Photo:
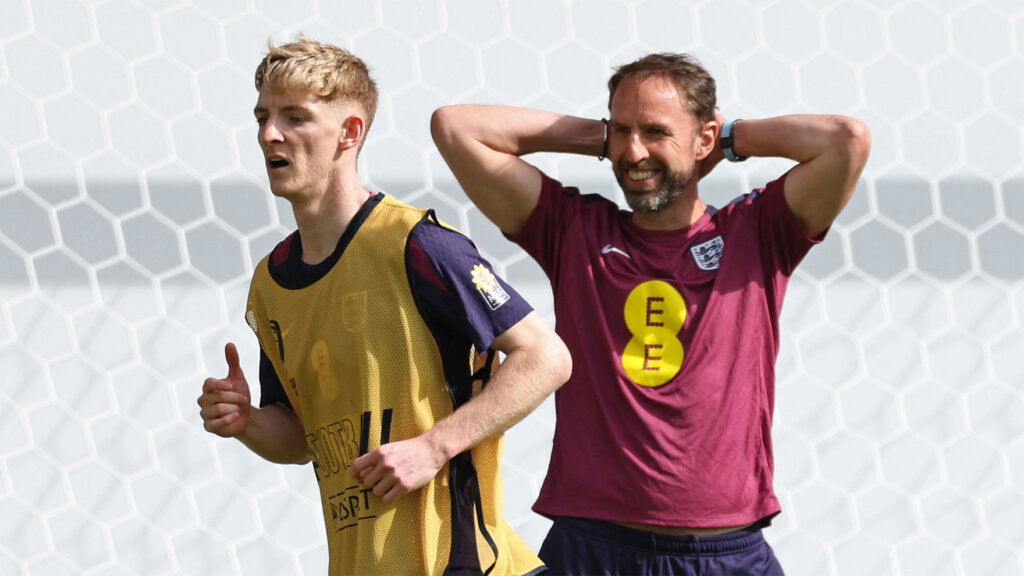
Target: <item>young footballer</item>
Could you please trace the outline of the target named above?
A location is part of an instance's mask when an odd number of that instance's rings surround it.
[[[374,574],[403,575],[536,574],[544,567],[503,519],[500,462],[501,433],[528,413],[568,378],[571,366],[565,345],[510,286],[497,276],[466,237],[439,222],[431,211],[414,208],[362,185],[356,171],[358,154],[374,117],[378,93],[364,63],[345,50],[300,36],[296,42],[271,47],[254,75],[259,96],[254,111],[271,191],[291,203],[298,228],[257,265],[251,283],[245,318],[260,342],[260,406],[251,406],[249,388],[233,343],[226,346],[227,377],[206,379],[198,401],[205,428],[216,435],[236,438],[262,457],[277,463],[312,463],[321,492],[332,575]],[[492,372],[495,351],[504,353],[504,362]]]

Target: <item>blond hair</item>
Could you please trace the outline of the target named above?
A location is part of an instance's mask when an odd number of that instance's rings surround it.
[[[256,69],[255,84],[257,90],[267,89],[276,92],[303,90],[328,102],[351,102],[361,107],[365,115],[366,130],[368,131],[376,112],[378,96],[376,83],[370,76],[368,67],[363,61],[345,49],[317,41],[300,34],[295,41],[277,46],[268,40],[268,52]]]

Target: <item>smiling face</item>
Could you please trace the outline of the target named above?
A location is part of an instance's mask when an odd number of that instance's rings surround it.
[[[615,175],[630,207],[637,213],[658,212],[669,206],[693,184],[698,161],[706,157],[705,128],[685,104],[684,97],[673,82],[662,76],[651,76],[642,79],[626,78],[618,87],[612,100],[608,157],[611,161]]]
[[[259,125],[258,140],[264,156],[271,189],[275,195],[291,199],[325,190],[338,175],[345,127],[353,118],[343,118],[336,106],[301,90],[275,91],[264,88],[260,91],[254,114]]]

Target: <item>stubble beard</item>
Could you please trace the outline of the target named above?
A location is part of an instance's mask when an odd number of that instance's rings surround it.
[[[692,179],[692,174],[686,174],[665,170],[662,165],[657,168],[662,170],[663,180],[660,186],[654,192],[641,192],[627,188],[627,168],[620,168],[616,175],[620,188],[623,192],[628,206],[636,213],[651,213],[663,210],[682,194]]]

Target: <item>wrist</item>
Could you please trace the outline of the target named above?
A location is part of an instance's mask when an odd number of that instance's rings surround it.
[[[738,155],[735,151],[735,129],[737,124],[741,122],[741,119],[734,119],[726,122],[723,126],[721,131],[719,140],[721,149],[724,157],[731,162],[741,162],[747,159],[747,157]]]
[[[461,451],[450,441],[450,435],[446,434],[445,430],[446,426],[443,420],[422,434],[420,438],[431,455],[431,460],[440,467],[445,462],[455,457]]]
[[[607,157],[608,153],[608,140],[609,124],[609,120],[603,118],[599,121],[602,123],[602,131],[603,139],[601,151],[596,158],[600,161],[602,161]]]

